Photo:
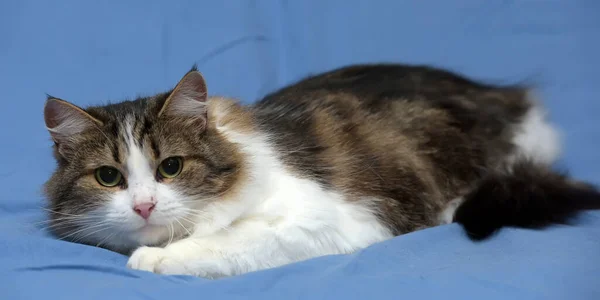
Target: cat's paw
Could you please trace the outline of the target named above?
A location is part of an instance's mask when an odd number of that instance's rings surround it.
[[[195,272],[192,272],[185,267],[184,263],[174,258],[170,257],[166,257],[159,262],[159,263],[155,265],[153,272],[158,274],[169,275],[191,275],[196,276]]]
[[[232,272],[228,263],[213,256],[206,252],[199,251],[195,252],[193,257],[188,257],[182,256],[181,249],[174,248],[172,244],[171,246],[166,248],[152,247],[141,247],[134,251],[126,266],[132,269],[147,271],[158,274],[171,275],[190,275],[210,279],[214,279],[222,277],[231,276]]]
[[[166,249],[157,247],[141,247],[134,251],[134,252],[128,260],[127,267],[138,270],[148,271],[159,274],[180,275],[190,275],[181,262]]]
[[[167,255],[166,249],[155,247],[144,247],[139,248],[133,252],[127,263],[127,267],[133,269],[146,271],[153,272],[156,265],[162,261]]]

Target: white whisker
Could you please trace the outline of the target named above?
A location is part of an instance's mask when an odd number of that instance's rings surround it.
[[[192,234],[179,220],[175,219],[176,222],[187,232],[188,236],[191,236]]]

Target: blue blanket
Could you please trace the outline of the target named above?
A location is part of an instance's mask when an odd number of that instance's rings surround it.
[[[542,231],[506,229],[489,241],[473,244],[455,224],[414,232],[370,247],[352,255],[322,257],[284,267],[216,281],[182,276],[163,276],[125,269],[126,257],[102,249],[54,240],[45,231],[41,186],[54,166],[50,153],[51,143],[43,125],[42,108],[46,92],[82,105],[103,103],[163,91],[173,86],[195,61],[207,79],[210,93],[234,97],[250,103],[273,90],[309,74],[352,63],[367,62],[393,62],[424,63],[444,67],[494,82],[525,82],[539,85],[542,101],[550,108],[553,120],[563,129],[566,147],[561,165],[569,168],[579,178],[600,184],[600,120],[600,84],[600,2],[580,0],[514,1],[390,1],[273,1],[37,1],[0,1],[0,156],[3,162],[0,171],[0,299],[449,299],[600,299],[600,212],[584,213],[571,224],[552,227]]]

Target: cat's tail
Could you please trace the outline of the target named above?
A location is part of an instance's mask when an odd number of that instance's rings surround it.
[[[600,209],[600,191],[590,184],[579,182],[572,179],[565,175],[552,170],[547,166],[534,163],[530,161],[520,161],[509,170],[488,175],[475,190],[465,196],[463,201],[455,212],[453,221],[461,224],[471,239],[476,240],[485,239],[502,227],[506,226],[532,228],[538,228],[555,223],[565,223],[579,211],[586,210]]]

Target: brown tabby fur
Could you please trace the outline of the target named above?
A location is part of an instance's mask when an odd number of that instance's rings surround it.
[[[497,87],[479,84],[447,72],[426,67],[380,65],[376,66],[352,66],[307,79],[268,96],[251,108],[263,129],[272,134],[283,159],[294,171],[317,180],[332,189],[344,191],[352,195],[351,199],[376,199],[373,204],[396,235],[438,224],[437,215],[450,200],[463,195],[473,188],[487,171],[501,167],[503,161],[512,151],[513,124],[517,123],[531,105],[527,98],[527,90],[514,87]]]

